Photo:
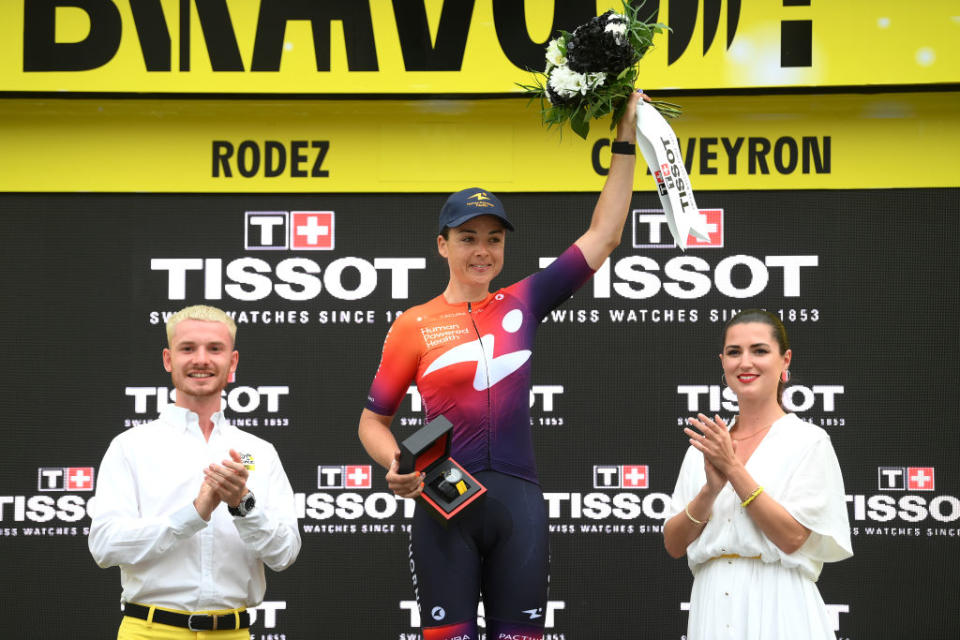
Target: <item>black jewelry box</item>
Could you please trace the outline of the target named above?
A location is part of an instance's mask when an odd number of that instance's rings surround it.
[[[424,473],[424,486],[421,497],[431,513],[444,521],[448,521],[478,499],[486,492],[486,488],[449,456],[451,444],[453,425],[445,416],[440,415],[412,434],[400,444],[401,455],[398,465],[398,473],[404,474],[419,471]]]

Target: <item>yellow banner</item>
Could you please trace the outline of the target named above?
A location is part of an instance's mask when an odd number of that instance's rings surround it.
[[[610,159],[608,121],[594,123],[588,140],[540,127],[537,108],[516,97],[497,100],[335,101],[323,100],[7,99],[0,102],[0,191],[196,192],[449,192],[477,183],[495,191],[599,191]],[[684,99],[684,116],[672,122],[695,190],[960,187],[960,94],[942,92],[867,95],[694,97]],[[637,189],[654,189],[652,178],[639,175]]]
[[[545,44],[558,28],[569,30],[607,9],[622,6],[615,0],[325,0],[311,3],[282,0],[33,0],[0,2],[0,92],[266,93],[275,94],[501,94],[518,92],[516,83],[530,83],[529,69],[543,70]],[[960,8],[956,0],[831,0],[728,0],[708,3],[646,0],[640,14],[669,25],[673,31],[656,36],[655,45],[640,62],[640,86],[648,90],[960,83]]]

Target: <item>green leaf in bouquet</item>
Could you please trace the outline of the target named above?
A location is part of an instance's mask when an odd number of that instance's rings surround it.
[[[662,115],[666,118],[675,118],[680,116],[682,112],[681,106],[675,104],[663,101],[651,101],[650,104]]]
[[[585,110],[579,107],[570,117],[570,125],[572,130],[583,139],[586,139],[589,133],[589,122],[585,117]]]
[[[588,102],[584,118],[587,121],[595,118],[602,117],[604,108],[605,106],[602,100],[597,100],[595,101]]]

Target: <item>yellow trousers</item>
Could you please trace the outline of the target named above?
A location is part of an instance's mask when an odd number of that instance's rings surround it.
[[[117,640],[250,640],[251,636],[249,629],[206,631],[194,631],[184,628],[152,622],[128,616],[124,616],[118,631]],[[227,611],[217,610],[219,611],[204,611],[193,613],[216,614],[223,614]],[[191,613],[177,610],[166,609],[164,610],[180,613]]]

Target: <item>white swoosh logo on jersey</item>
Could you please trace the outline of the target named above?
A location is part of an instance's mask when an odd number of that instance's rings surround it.
[[[487,364],[486,368],[477,367],[473,383],[474,389],[478,391],[486,390],[516,371],[531,357],[533,351],[521,350],[493,357],[495,336],[489,333],[477,340],[454,347],[437,358],[425,371],[424,377],[440,369],[457,364],[471,362],[479,363],[483,359]],[[512,333],[519,329],[522,322],[522,312],[517,308],[505,314],[502,324],[505,329]]]

